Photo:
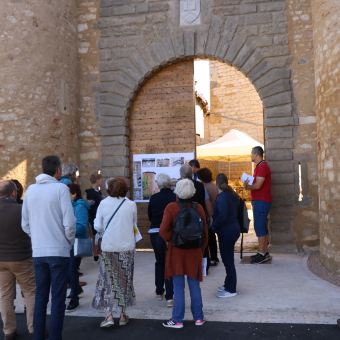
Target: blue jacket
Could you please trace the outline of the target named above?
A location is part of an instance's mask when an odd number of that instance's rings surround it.
[[[237,195],[232,193],[226,192],[221,192],[217,197],[217,199],[214,205],[213,214],[213,219],[212,230],[219,235],[222,235],[231,231],[240,231],[240,226],[238,220],[238,206],[239,200]]]
[[[67,185],[67,184],[71,184],[72,183],[71,179],[67,176],[62,176],[60,180],[58,181],[60,182]]]
[[[88,216],[88,212],[90,208],[90,204],[86,201],[82,199],[76,199],[78,200],[71,201],[76,219],[76,233],[75,237],[78,238],[86,239],[88,237],[87,233],[89,220]]]

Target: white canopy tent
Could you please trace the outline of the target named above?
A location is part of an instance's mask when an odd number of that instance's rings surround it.
[[[200,158],[208,160],[234,162],[251,161],[250,157],[251,149],[255,146],[259,146],[264,147],[263,145],[248,135],[248,134],[235,129],[233,129],[220,138],[213,142],[203,145],[197,147],[197,158]],[[230,176],[230,162],[229,164],[229,178]]]

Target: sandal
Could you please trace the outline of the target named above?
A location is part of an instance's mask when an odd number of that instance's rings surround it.
[[[107,316],[106,317],[102,323],[101,321],[100,327],[110,327],[114,325],[114,322],[113,317],[111,314]],[[112,318],[112,320],[109,320],[109,318]]]
[[[119,321],[119,325],[121,326],[126,325],[129,321],[129,317],[125,314],[121,314],[120,320]]]

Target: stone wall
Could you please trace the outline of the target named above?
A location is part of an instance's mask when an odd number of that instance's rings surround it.
[[[101,75],[113,75],[100,83],[97,107],[100,121],[108,120],[108,125],[101,130],[103,145],[108,151],[106,157],[110,158],[117,157],[122,165],[110,166],[103,158],[102,169],[104,174],[128,176],[129,135],[128,124],[129,112],[135,97],[142,85],[161,69],[172,63],[190,58],[211,59],[231,65],[242,72],[251,82],[261,98],[264,111],[265,144],[267,151],[267,159],[273,170],[273,193],[275,202],[271,214],[272,250],[287,251],[303,250],[303,245],[298,243],[294,222],[297,215],[297,200],[299,195],[297,162],[294,158],[295,150],[295,142],[298,137],[298,109],[291,82],[292,42],[288,40],[289,31],[295,27],[289,24],[287,16],[289,1],[241,1],[217,0],[188,2],[183,0],[152,1],[141,0],[137,3],[126,0],[101,1],[99,26],[101,31],[101,39],[99,43],[101,54],[108,57],[100,62]],[[296,59],[301,60],[297,54]]]
[[[320,254],[322,262],[330,271],[340,274],[340,230],[339,226],[340,214],[340,207],[339,146],[340,120],[339,111],[340,105],[339,101],[340,95],[339,57],[340,35],[339,23],[340,9],[340,5],[337,0],[317,1],[313,0],[314,45],[315,69],[316,108],[318,129],[318,140],[317,149],[318,153],[319,185],[319,192],[320,198],[319,202],[320,214],[319,224],[320,226]]]
[[[100,51],[98,47],[98,41],[100,37],[100,33],[98,27],[100,1],[78,0],[78,24],[77,28],[78,34],[79,80],[79,147],[79,165],[82,190],[91,186],[89,179],[90,174],[101,169],[102,145],[101,137],[98,133],[99,129],[106,124],[106,120],[103,120],[101,125],[98,121],[98,116],[95,111],[95,97],[100,79],[99,69],[100,63]],[[105,158],[105,150],[103,150],[103,155]],[[102,56],[105,61],[106,56]]]
[[[61,0],[57,2],[47,1],[41,1],[15,0],[1,3],[0,38],[0,57],[1,61],[0,70],[0,80],[1,84],[0,97],[0,178],[11,178],[16,177],[25,187],[34,182],[34,177],[41,173],[41,161],[43,157],[52,154],[57,154],[65,162],[78,161],[78,135],[77,112],[78,108],[77,37],[77,1]]]
[[[252,83],[242,73],[232,66],[220,62],[212,61],[210,63],[211,91],[210,116],[205,117],[205,140],[205,144],[211,142],[223,136],[232,129],[236,129],[245,132],[260,143],[264,144],[263,127],[263,107],[262,102]],[[225,118],[214,116],[216,115],[225,117]]]

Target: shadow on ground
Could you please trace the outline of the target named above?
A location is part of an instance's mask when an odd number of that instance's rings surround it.
[[[164,340],[169,339],[183,340],[192,339],[198,340],[202,339],[217,340],[221,339],[240,340],[252,339],[256,340],[261,339],[280,339],[319,340],[328,339],[326,340],[340,339],[340,329],[335,325],[281,324],[254,323],[216,322],[210,321],[199,327],[194,325],[193,321],[184,321],[184,328],[180,329],[170,329],[163,327],[161,320],[154,320],[132,319],[127,326],[118,326],[117,321],[113,327],[101,329],[99,325],[103,318],[89,317],[65,316],[63,335],[63,340],[71,340],[75,339],[88,340],[100,339],[103,340],[121,339],[128,340],[137,339],[141,340],[146,339],[160,339]],[[15,340],[28,339],[28,333],[24,314],[17,314],[18,328],[18,336]],[[0,339],[3,340],[3,334],[1,334]]]

